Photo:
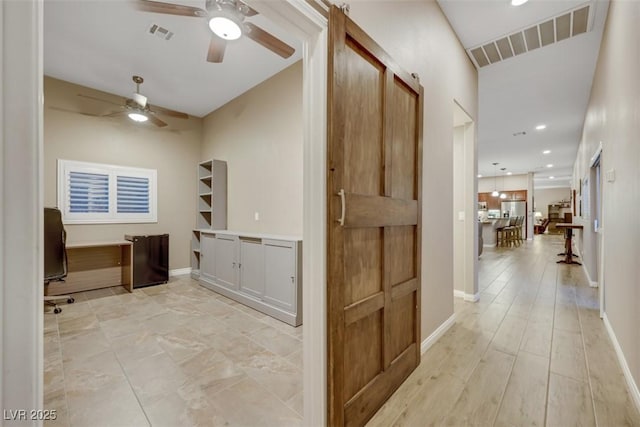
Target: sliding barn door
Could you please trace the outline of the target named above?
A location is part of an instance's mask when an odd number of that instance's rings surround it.
[[[360,426],[368,420],[418,365],[420,356],[421,153],[422,89],[417,80],[399,68],[373,40],[335,6],[331,8],[329,52],[328,193],[328,345],[329,353],[328,390],[329,422],[331,426]]]

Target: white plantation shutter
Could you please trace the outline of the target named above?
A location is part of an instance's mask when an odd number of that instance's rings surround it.
[[[58,205],[62,211],[64,224],[103,223],[144,223],[157,222],[157,170],[126,167],[64,160],[58,159]]]
[[[109,174],[97,174],[71,171],[68,175],[69,201],[69,211],[73,213],[104,213],[109,211]]]
[[[150,187],[148,178],[140,177],[132,177],[119,175],[117,178],[117,213],[149,213],[149,205],[150,199],[149,195]]]

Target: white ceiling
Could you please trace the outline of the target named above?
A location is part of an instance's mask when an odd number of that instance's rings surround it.
[[[49,0],[44,3],[44,73],[49,76],[129,98],[136,89],[131,76],[140,74],[145,80],[140,90],[152,104],[202,117],[292,64],[301,58],[301,43],[260,15],[246,19],[271,33],[297,50],[290,58],[284,59],[245,37],[228,43],[223,64],[208,63],[206,59],[211,33],[204,18],[176,16],[137,11],[132,0]],[[174,36],[168,41],[147,33],[153,23],[174,32]],[[171,3],[204,8],[205,0],[172,0]]]
[[[473,48],[497,38],[531,26],[581,5],[590,4],[593,22],[589,32],[483,67],[479,69],[478,173],[486,177],[494,176],[493,162],[500,162],[498,168],[505,167],[514,174],[535,172],[535,188],[570,186],[570,179],[580,139],[609,1],[559,0],[531,0],[518,8],[511,5],[509,0],[437,0],[465,48]],[[534,129],[539,124],[546,124],[547,128],[541,132]],[[516,136],[512,134],[525,131],[526,135]],[[542,150],[551,150],[551,154],[543,155]],[[547,168],[546,164],[553,164],[553,168]]]

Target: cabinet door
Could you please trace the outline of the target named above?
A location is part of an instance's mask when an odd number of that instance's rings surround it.
[[[215,250],[214,252],[215,236],[211,234],[205,234],[201,234],[200,247],[200,272],[201,278],[210,281],[215,280],[215,262],[214,258]]]
[[[221,235],[217,233],[215,240],[215,265],[216,283],[234,290],[238,290],[238,277],[237,254],[237,236]]]
[[[240,275],[240,291],[247,294],[255,297],[261,299],[264,292],[264,253],[261,239],[240,239],[239,273]]]
[[[297,279],[296,274],[296,254],[294,242],[280,241],[265,241],[264,248],[265,267],[264,278],[264,301],[292,313],[296,312]]]

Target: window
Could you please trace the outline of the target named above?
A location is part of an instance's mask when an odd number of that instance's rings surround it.
[[[62,212],[64,224],[111,223],[150,223],[157,222],[157,207],[156,186],[157,170],[126,167],[93,163],[73,161],[58,159],[58,206]]]

